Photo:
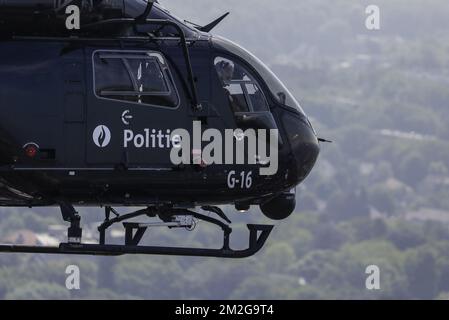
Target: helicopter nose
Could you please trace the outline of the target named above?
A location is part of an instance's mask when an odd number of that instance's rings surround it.
[[[284,115],[283,120],[294,159],[294,164],[291,169],[292,173],[290,178],[295,185],[299,184],[301,182],[308,176],[316,162],[320,151],[320,147],[319,142],[314,130],[307,117],[304,115],[288,114],[290,115]]]

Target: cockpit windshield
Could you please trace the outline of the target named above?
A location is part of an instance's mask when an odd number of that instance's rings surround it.
[[[219,49],[226,50],[236,55],[244,60],[253,67],[254,67],[259,74],[266,83],[275,99],[282,104],[295,109],[304,114],[304,112],[296,99],[279,79],[263,62],[248,51],[240,46],[229,40],[215,35],[212,39],[215,46]]]

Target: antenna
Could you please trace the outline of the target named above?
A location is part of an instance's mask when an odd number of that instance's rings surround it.
[[[209,24],[205,26],[199,28],[199,30],[205,32],[209,32],[212,30],[223,20],[231,13],[229,12],[228,12],[223,15]]]

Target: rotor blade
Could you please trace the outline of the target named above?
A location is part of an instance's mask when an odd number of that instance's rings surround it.
[[[229,12],[228,12],[223,15],[209,24],[205,26],[199,28],[199,30],[205,32],[209,32],[212,30],[222,21],[231,13]]]

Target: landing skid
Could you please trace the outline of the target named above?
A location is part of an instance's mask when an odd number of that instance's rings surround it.
[[[244,258],[252,256],[261,250],[273,229],[272,225],[261,225],[251,224],[247,225],[249,232],[249,244],[247,249],[239,250],[230,249],[230,236],[232,232],[232,228],[222,220],[231,223],[222,210],[217,207],[202,207],[203,210],[217,214],[221,220],[185,209],[181,209],[150,207],[127,214],[121,215],[111,207],[105,207],[105,221],[98,227],[99,235],[99,244],[85,244],[81,243],[82,230],[80,226],[80,217],[71,205],[63,203],[60,205],[64,220],[72,223],[68,229],[68,243],[62,243],[56,247],[9,245],[0,245],[0,252],[21,253],[61,254],[80,255],[117,256],[128,254],[151,255],[189,256],[206,257],[233,258]],[[192,248],[174,247],[145,246],[139,245],[146,231],[150,228],[158,227],[177,228],[184,228],[192,231],[196,225],[196,219],[219,226],[223,233],[223,245],[221,249]],[[125,229],[125,236],[124,245],[106,244],[106,231],[110,226],[122,222]],[[160,218],[161,222],[144,223],[124,222],[141,216],[154,217]],[[111,219],[111,213],[116,216]]]

